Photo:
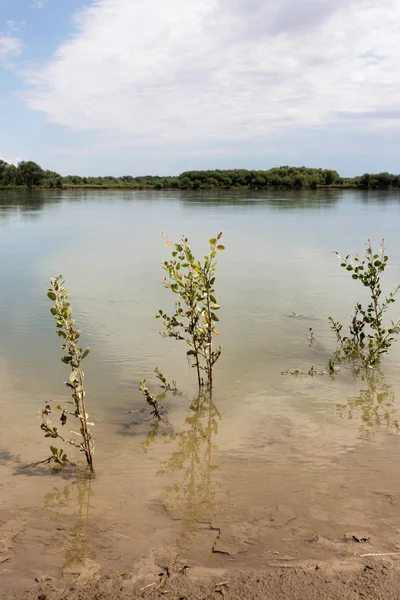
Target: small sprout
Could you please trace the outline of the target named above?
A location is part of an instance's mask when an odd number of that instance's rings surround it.
[[[151,406],[152,410],[151,415],[158,419],[161,419],[161,415],[159,409],[158,400],[156,396],[152,393],[150,391],[146,386],[146,379],[144,379],[140,382],[140,386],[139,388],[145,397],[147,402]]]
[[[334,374],[335,372],[335,363],[333,359],[329,359],[328,364],[328,368],[329,374]]]
[[[154,372],[155,370],[156,376],[160,381],[161,383],[161,387],[166,391],[170,391],[174,393],[175,395],[178,391],[177,386],[175,381],[173,379],[172,384],[171,384],[167,382],[166,378],[158,368],[159,367],[155,367]]]
[[[54,463],[61,465],[59,466],[64,466],[66,465],[68,461],[66,453],[64,453],[63,449],[60,449],[60,450],[53,446],[49,446],[52,453],[52,455],[48,460],[47,462],[56,462]]]

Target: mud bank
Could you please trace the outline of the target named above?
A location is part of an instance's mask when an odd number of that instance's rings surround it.
[[[341,563],[320,563],[313,561],[303,564],[287,565],[274,569],[255,570],[251,569],[239,570],[208,569],[199,567],[191,568],[175,554],[169,551],[153,550],[135,565],[131,572],[112,573],[106,576],[100,576],[95,562],[90,560],[67,571],[61,579],[49,582],[45,573],[37,579],[42,579],[26,589],[11,589],[0,591],[0,600],[112,600],[116,599],[127,600],[162,598],[173,600],[207,600],[222,598],[229,600],[338,600],[358,600],[363,599],[392,600],[399,599],[400,570],[398,564],[393,561],[397,557],[368,557],[364,564],[352,565]]]

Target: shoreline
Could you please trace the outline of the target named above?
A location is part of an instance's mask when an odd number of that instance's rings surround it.
[[[17,191],[30,192],[41,191],[48,192],[81,191],[85,190],[100,191],[154,191],[158,192],[167,191],[190,191],[194,192],[227,191],[268,191],[281,192],[285,191],[296,192],[314,192],[320,190],[353,190],[365,192],[366,191],[381,191],[385,192],[400,191],[400,187],[382,188],[367,188],[354,185],[319,185],[313,188],[309,187],[300,188],[282,187],[239,187],[235,186],[202,188],[180,187],[136,186],[107,186],[83,185],[81,186],[64,186],[60,188],[40,187],[27,188],[22,186],[6,187],[0,187],[0,191]]]
[[[192,600],[219,598],[234,600],[324,600],[354,600],[358,598],[368,598],[376,600],[397,600],[400,570],[398,563],[388,562],[384,556],[369,557],[350,565],[341,561],[309,561],[305,562],[293,561],[290,557],[281,560],[279,566],[256,568],[238,568],[233,565],[227,568],[192,567],[186,564],[179,555],[169,549],[154,549],[136,563],[127,571],[115,570],[107,574],[101,574],[98,569],[99,565],[91,559],[85,559],[81,564],[75,563],[58,578],[48,577],[45,572],[32,583],[18,581],[15,586],[0,590],[0,600],[83,600],[97,600],[101,598],[105,600],[138,600],[144,598],[164,598]]]

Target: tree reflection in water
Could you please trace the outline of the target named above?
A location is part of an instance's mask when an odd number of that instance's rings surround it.
[[[219,468],[213,462],[213,452],[216,448],[214,439],[218,432],[218,422],[221,416],[214,402],[210,393],[201,392],[191,405],[189,413],[185,420],[187,428],[178,433],[166,434],[161,434],[160,438],[167,444],[172,443],[176,445],[168,460],[163,463],[157,474],[163,476],[180,472],[180,477],[166,488],[167,497],[165,504],[167,510],[180,512],[178,519],[182,519],[183,527],[178,543],[180,545],[195,535],[201,524],[210,524],[212,517],[216,488],[211,475]],[[143,445],[143,450],[147,451],[151,443],[157,439],[160,425],[159,421],[154,423]]]
[[[53,517],[60,521],[60,509],[68,507],[70,504],[75,503],[77,507],[74,523],[71,529],[66,542],[65,551],[66,565],[74,563],[84,563],[86,559],[95,559],[96,557],[91,539],[90,524],[90,510],[94,507],[91,505],[92,491],[92,480],[90,476],[83,475],[78,477],[71,483],[65,486],[61,489],[56,487],[45,495],[45,510],[49,511]]]
[[[395,394],[391,387],[387,384],[383,374],[379,369],[369,370],[364,371],[361,378],[365,383],[365,387],[359,391],[357,395],[349,397],[346,403],[337,405],[337,411],[340,417],[350,419],[360,418],[360,436],[364,438],[374,436],[379,429],[384,428],[395,433],[399,433],[400,428],[397,416],[397,409],[395,405]]]

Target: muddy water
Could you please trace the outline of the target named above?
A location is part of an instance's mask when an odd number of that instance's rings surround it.
[[[385,236],[390,261],[385,280],[388,290],[400,281],[399,194],[328,191],[293,193],[77,192],[26,194],[0,192],[0,579],[23,585],[44,573],[54,577],[77,570],[76,563],[123,571],[154,547],[176,547],[191,564],[219,567],[231,564],[258,566],[313,559],[348,560],[367,552],[395,552],[400,546],[400,503],[398,417],[400,347],[396,344],[377,379],[363,381],[342,370],[335,378],[282,375],[282,370],[324,368],[336,345],[326,322],[329,315],[346,321],[361,290],[339,267],[331,249],[352,252],[361,249],[367,235],[377,242]],[[205,250],[208,236],[222,230],[226,252],[220,257],[218,287],[221,307],[221,340],[224,350],[217,368],[214,398],[197,398],[193,376],[179,344],[160,338],[154,313],[172,302],[161,283],[161,262],[168,252],[160,237],[161,230],[175,240],[182,232],[190,236],[194,249]],[[47,457],[48,447],[35,416],[46,398],[66,398],[63,383],[66,376],[46,297],[48,277],[60,272],[66,277],[82,338],[92,349],[86,368],[90,416],[95,422],[96,478],[90,482],[73,469],[55,475],[43,467],[25,469],[26,465]],[[154,366],[176,380],[181,394],[164,398],[168,418],[158,428],[151,420],[137,384],[144,376],[155,387]],[[371,538],[363,547],[351,536]],[[312,347],[307,339],[310,326],[316,336]]]

